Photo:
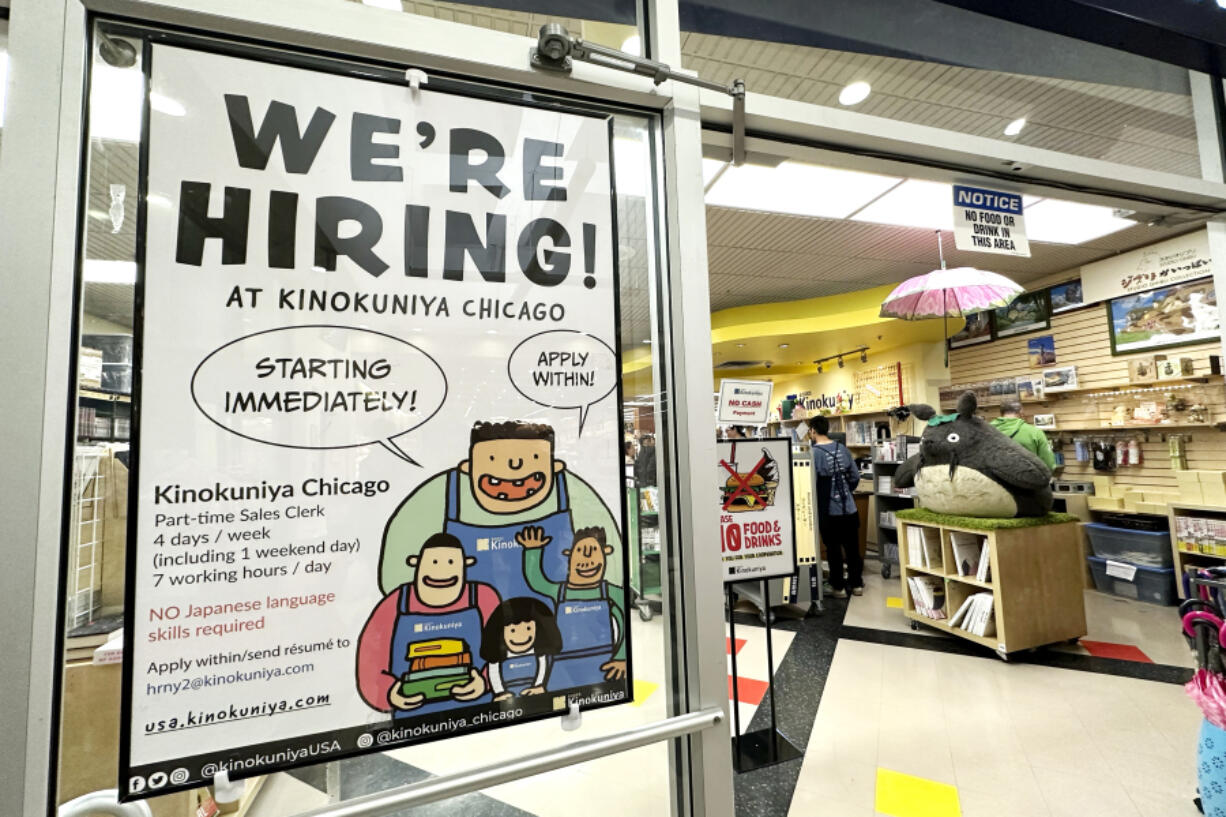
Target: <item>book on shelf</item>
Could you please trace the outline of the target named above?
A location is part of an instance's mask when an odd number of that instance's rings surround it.
[[[908,562],[911,566],[920,567],[931,570],[943,570],[943,559],[941,548],[940,532],[934,529],[912,526],[907,526]]]
[[[920,576],[907,578],[916,611],[921,615],[932,619],[941,620],[946,618],[945,608],[945,589],[943,580],[933,577]]]
[[[950,539],[958,577],[978,576],[981,557],[986,541],[986,537],[976,534],[958,531],[950,531]]]
[[[973,635],[984,637],[994,636],[996,632],[994,613],[994,597],[992,593],[977,593],[969,596],[960,608],[950,626],[960,626],[965,631]]]
[[[986,539],[982,543],[981,551],[976,576],[977,581],[986,582],[991,582],[990,555],[990,546]]]
[[[892,493],[892,479],[890,475],[882,474],[877,475],[878,483],[877,491],[880,493]]]

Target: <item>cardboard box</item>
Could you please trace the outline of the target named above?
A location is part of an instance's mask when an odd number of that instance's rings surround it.
[[[1102,511],[1121,510],[1125,507],[1122,498],[1105,497],[1096,495],[1088,498],[1088,506],[1091,510]]]

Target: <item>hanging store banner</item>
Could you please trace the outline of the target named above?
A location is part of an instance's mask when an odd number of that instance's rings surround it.
[[[154,44],[146,61],[150,93],[142,180],[138,416],[129,548],[121,791],[126,800],[202,786],[223,770],[237,778],[557,715],[576,699],[584,710],[630,700],[619,356],[610,118],[475,98],[447,90],[331,74]]]
[[[725,583],[783,577],[795,574],[797,567],[793,490],[794,471],[791,459],[791,443],[786,437],[716,442],[717,462],[716,472],[718,503],[722,557]]]
[[[1030,250],[1025,228],[1023,198],[1018,194],[960,185],[953,185],[955,246],[960,250],[1030,257]]]
[[[1212,275],[1213,270],[1207,231],[1203,229],[1083,266],[1080,272],[1084,304],[1110,300]]]
[[[725,379],[721,381],[719,398],[717,406],[717,422],[721,424],[754,425],[765,425],[769,418],[773,385],[773,381],[734,380]]]

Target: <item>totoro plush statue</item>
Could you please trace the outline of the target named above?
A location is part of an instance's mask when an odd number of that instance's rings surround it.
[[[973,392],[965,392],[958,400],[956,414],[938,416],[932,406],[922,404],[909,406],[912,416],[928,422],[921,438],[921,451],[903,464],[894,475],[894,485],[903,488],[916,487],[918,505],[939,513],[965,516],[998,518],[1044,516],[1051,510],[1053,498],[1050,486],[1051,472],[1040,459],[975,415],[978,403]]]

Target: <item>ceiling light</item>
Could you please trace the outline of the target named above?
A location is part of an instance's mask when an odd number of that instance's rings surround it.
[[[746,345],[743,343],[739,343],[735,345],[738,348],[742,348]]]
[[[400,0],[361,0],[366,5],[387,10],[398,11],[403,11],[403,7]]]
[[[113,284],[124,284],[131,285],[135,284],[137,268],[135,262],[127,261],[116,261],[93,259],[85,259],[83,266],[83,278],[88,283]]]
[[[710,187],[705,197],[706,205],[827,218],[845,218],[897,184],[901,179],[869,173],[829,168],[785,160],[776,167],[748,164],[728,168]],[[945,204],[952,220],[952,198]]]
[[[723,168],[727,163],[721,159],[712,159],[706,158],[702,160],[702,186],[709,185],[716,176]]]
[[[626,39],[622,44],[620,50],[629,54],[637,56],[641,56],[642,52],[642,43],[640,35],[634,34]]]
[[[909,179],[851,216],[851,220],[907,227],[947,230],[953,230],[953,197],[951,184],[914,179]]]
[[[172,98],[155,91],[150,92],[150,105],[152,109],[161,113],[173,116],[180,117],[186,115],[186,109],[184,105],[178,101]]]
[[[789,347],[789,343],[780,343],[782,344],[778,344],[778,348],[781,349],[786,349]]]
[[[89,130],[91,139],[109,139],[134,143],[139,142],[141,130],[144,76],[138,68],[117,68],[103,64],[96,64],[92,69]]]
[[[1012,121],[1005,127],[1004,132],[1005,136],[1017,136],[1023,129],[1027,123],[1026,118],[1019,118]]]
[[[1115,216],[1113,208],[1052,199],[1045,199],[1025,209],[1024,213],[1027,236],[1032,241],[1062,244],[1080,244],[1135,226],[1136,222]]]
[[[652,340],[648,339],[646,339],[642,341],[643,344],[650,345],[652,344]]]
[[[838,99],[839,103],[845,106],[852,106],[858,104],[866,99],[871,94],[871,86],[868,82],[862,81],[856,81],[844,87],[840,92]]]

